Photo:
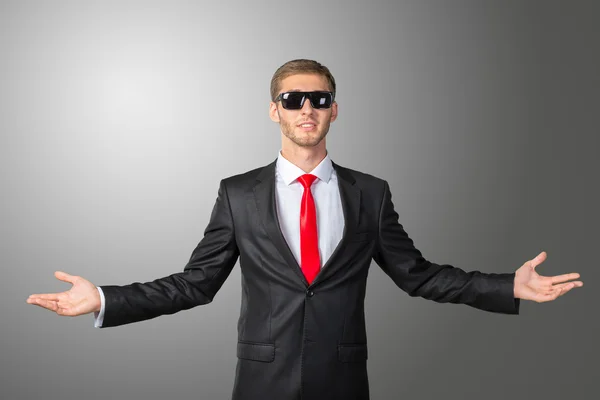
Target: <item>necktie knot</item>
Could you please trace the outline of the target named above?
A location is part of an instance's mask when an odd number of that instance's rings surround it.
[[[301,176],[296,179],[302,184],[305,189],[310,188],[312,184],[317,177],[317,176],[310,174],[305,174]]]

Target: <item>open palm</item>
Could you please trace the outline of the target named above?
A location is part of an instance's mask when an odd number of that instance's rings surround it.
[[[61,293],[39,294],[31,294],[27,300],[27,303],[34,304],[55,312],[60,315],[67,316],[76,316],[86,314],[100,310],[101,301],[99,293],[95,285],[89,281],[79,276],[70,275],[60,271],[56,271],[55,276],[57,279],[74,284],[70,290]]]
[[[559,296],[563,295],[575,287],[579,287],[583,286],[583,281],[572,281],[581,277],[578,273],[571,273],[549,277],[539,275],[536,271],[536,267],[544,261],[547,256],[546,252],[541,252],[539,255],[523,264],[516,272],[514,283],[514,297],[539,302],[543,302],[555,300]]]

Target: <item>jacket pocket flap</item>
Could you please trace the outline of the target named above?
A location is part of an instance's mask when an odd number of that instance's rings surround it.
[[[275,355],[275,345],[266,343],[256,343],[242,342],[238,341],[237,350],[237,358],[252,360],[266,362],[273,362]]]
[[[366,344],[339,344],[338,347],[338,357],[339,361],[344,362],[358,362],[363,361],[368,359],[368,353]]]

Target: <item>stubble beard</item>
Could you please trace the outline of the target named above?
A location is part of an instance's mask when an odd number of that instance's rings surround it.
[[[324,139],[327,134],[329,129],[330,124],[328,121],[320,130],[318,126],[316,132],[303,132],[295,130],[300,129],[296,125],[280,119],[281,132],[290,140],[297,145],[301,147],[312,147],[316,146]]]

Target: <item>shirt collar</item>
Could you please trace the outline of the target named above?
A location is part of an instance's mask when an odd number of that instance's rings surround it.
[[[306,174],[303,170],[283,157],[280,150],[278,156],[276,166],[276,171],[281,177],[286,185],[288,185],[295,181],[300,176]],[[332,162],[328,154],[325,157],[310,173],[326,183],[328,183],[333,171]]]

